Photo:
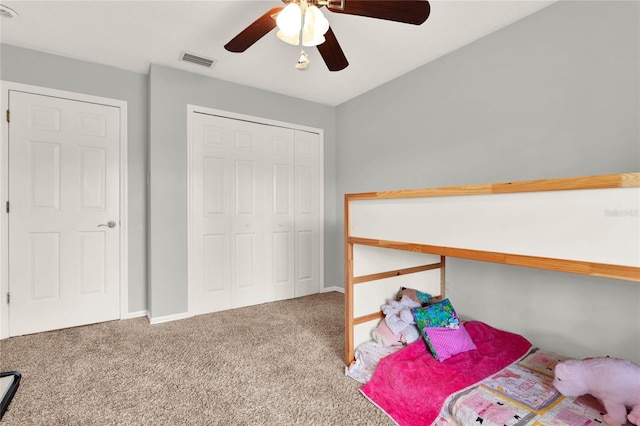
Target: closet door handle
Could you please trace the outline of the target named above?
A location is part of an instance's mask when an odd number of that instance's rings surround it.
[[[116,226],[116,222],[112,220],[112,221],[107,222],[107,224],[102,224],[98,225],[98,227],[102,227],[105,226],[111,228],[117,227]]]

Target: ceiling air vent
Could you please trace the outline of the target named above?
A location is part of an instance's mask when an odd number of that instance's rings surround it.
[[[217,62],[213,59],[185,52],[182,52],[180,56],[180,60],[203,66],[210,68]]]

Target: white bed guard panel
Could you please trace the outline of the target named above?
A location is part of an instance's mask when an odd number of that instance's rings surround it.
[[[354,318],[362,318],[373,313],[379,313],[381,306],[386,300],[395,299],[400,287],[414,288],[436,296],[441,294],[441,274],[439,266],[442,257],[433,255],[360,245],[355,245],[354,250],[354,258],[358,258],[358,262],[354,263],[354,275],[360,278],[360,282],[353,288],[354,300],[358,301],[353,307]],[[380,320],[380,316],[374,314],[374,318],[354,326],[354,348],[371,339],[371,332]],[[407,271],[392,276],[384,275],[375,275],[387,271],[399,271]],[[420,265],[438,265],[438,266],[427,266],[423,269]],[[372,277],[371,281],[365,278]],[[416,268],[415,272],[410,272]]]
[[[640,172],[632,173],[441,188],[350,194],[345,195],[345,361],[349,364],[353,358],[353,351],[358,344],[369,339],[370,332],[381,318],[380,305],[396,294],[400,286],[416,288],[444,297],[444,274],[445,256],[509,264],[640,282]]]

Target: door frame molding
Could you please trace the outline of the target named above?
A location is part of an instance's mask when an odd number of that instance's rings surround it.
[[[127,135],[127,102],[122,100],[108,98],[8,81],[0,80],[2,115],[0,122],[0,201],[1,206],[0,213],[0,339],[9,338],[9,310],[6,297],[9,288],[8,277],[8,215],[4,206],[8,198],[8,146],[9,128],[5,115],[9,107],[9,92],[14,91],[104,105],[119,108],[120,112],[120,189],[120,219],[119,234],[120,240],[119,255],[120,269],[119,273],[120,281],[120,320],[128,315],[128,221],[127,190],[128,186],[127,173],[128,168],[127,153],[128,142]]]
[[[324,133],[323,129],[269,119],[200,106],[187,103],[187,223],[187,299],[188,303],[187,312],[187,317],[194,316],[191,300],[193,289],[192,279],[194,266],[191,255],[193,240],[193,227],[191,209],[193,199],[192,188],[192,171],[191,167],[193,159],[192,122],[193,113],[200,113],[238,120],[308,132],[320,134],[321,148],[319,152],[320,167],[318,171],[321,188],[319,192],[319,201],[321,208],[319,220],[319,277],[318,292],[322,292],[324,283]]]

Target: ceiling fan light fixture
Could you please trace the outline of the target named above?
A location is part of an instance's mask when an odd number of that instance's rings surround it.
[[[308,47],[317,46],[324,43],[326,40],[324,36],[320,35],[313,38],[309,37],[308,38],[303,36],[303,46]]]
[[[307,8],[305,14],[302,35],[302,42],[303,46],[316,46],[325,42],[324,34],[329,30],[329,23],[318,7],[313,5],[308,7]]]
[[[294,45],[298,45],[300,37],[299,38],[299,33],[293,34],[288,34],[284,33],[281,29],[276,34],[277,38],[289,44]]]
[[[302,26],[302,15],[300,7],[297,3],[291,2],[277,15],[276,23],[279,30],[276,35],[280,39],[290,44],[295,45],[299,44],[300,31]]]

